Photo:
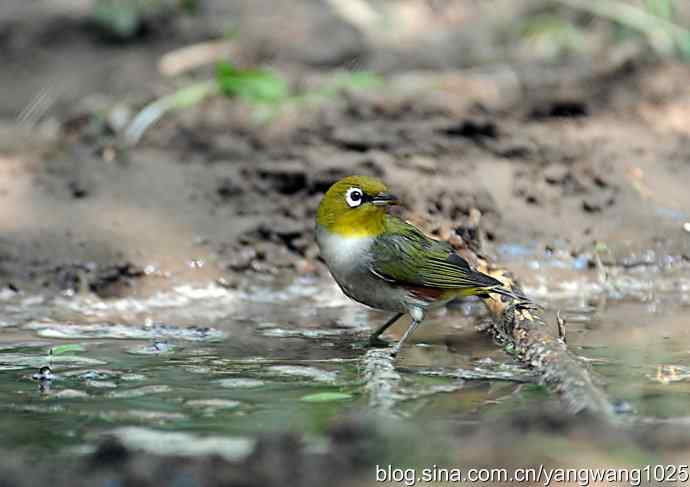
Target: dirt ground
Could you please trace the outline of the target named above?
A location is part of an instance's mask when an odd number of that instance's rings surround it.
[[[0,286],[28,292],[94,292],[103,297],[145,294],[182,283],[218,282],[240,288],[265,273],[286,276],[327,273],[318,259],[312,231],[318,199],[334,180],[350,174],[370,174],[385,180],[403,201],[402,213],[442,236],[465,223],[471,209],[480,209],[488,242],[500,258],[511,259],[505,245],[527,245],[540,255],[560,251],[589,259],[597,245],[607,248],[607,263],[628,266],[690,259],[690,191],[690,66],[656,57],[638,46],[610,46],[550,64],[522,47],[506,49],[505,27],[518,15],[529,15],[530,2],[500,2],[505,12],[485,20],[481,8],[459,10],[455,17],[426,12],[436,36],[409,29],[405,43],[369,37],[320,2],[207,2],[196,15],[147,19],[138,35],[124,43],[107,37],[83,16],[89,2],[14,2],[0,7],[0,261]],[[196,106],[170,114],[148,132],[136,147],[124,147],[119,139],[117,113],[135,110],[181,83],[158,73],[160,56],[175,49],[224,35],[229,27],[237,27],[237,48],[247,65],[269,63],[299,88],[328,79],[333,70],[367,69],[382,74],[382,83],[363,90],[347,90],[316,103],[287,107],[268,122],[257,123],[252,108],[234,99],[215,96]],[[296,442],[294,438],[269,439],[266,455],[283,454],[278,461],[301,470],[302,485],[324,485],[322,462],[334,462],[333,473],[368,468],[356,429],[343,431],[345,453],[322,459],[295,449],[297,468],[275,441]],[[112,444],[99,462],[126,462],[129,481],[112,485],[157,485],[137,476],[140,461]],[[52,106],[29,125],[19,115],[44,90]],[[213,459],[189,461],[190,475],[196,479]],[[218,471],[231,478],[241,467],[218,464]],[[251,458],[241,468],[257,469],[266,459]],[[256,485],[278,485],[281,481],[257,476]],[[203,485],[230,485],[207,478]],[[189,79],[209,75],[203,68]]]
[[[94,107],[155,92],[161,82],[155,70],[159,56],[173,47],[216,33],[214,4],[199,19],[155,24],[142,40],[125,47],[105,41],[69,8],[50,12],[19,6],[3,24],[3,85],[10,88],[0,100],[0,113],[6,114],[0,135],[3,162],[1,268],[7,282],[19,287],[35,284],[63,288],[85,279],[93,289],[107,294],[118,276],[137,277],[147,265],[155,277],[172,274],[183,279],[226,277],[246,269],[313,268],[312,221],[320,193],[337,177],[354,173],[374,174],[402,194],[407,209],[457,226],[473,207],[481,210],[489,239],[498,242],[534,241],[546,247],[562,246],[579,253],[598,241],[652,241],[676,235],[680,241],[690,198],[683,187],[689,171],[687,67],[644,63],[635,59],[583,67],[515,69],[510,87],[497,74],[471,75],[466,71],[424,72],[411,81],[409,71],[423,56],[413,50],[405,53],[408,62],[393,66],[385,88],[281,115],[269,126],[252,124],[234,100],[215,99],[163,122],[136,150],[116,150],[109,127],[94,123]],[[336,24],[345,33],[324,44],[321,60],[309,59],[309,48],[290,42],[291,49],[278,49],[280,38],[242,38],[242,50],[256,56],[257,43],[264,47],[276,65],[304,66],[313,73],[319,65],[342,65],[344,56],[366,60],[365,68],[381,68],[390,50],[360,41],[343,21],[312,9],[290,14],[317,31]],[[56,91],[53,118],[22,133],[12,117],[46,84]],[[274,20],[241,4],[224,16],[243,14],[241,25]],[[540,70],[556,81],[535,83]]]
[[[166,117],[136,148],[119,149],[113,128],[101,118],[114,106],[136,106],[171,83],[155,72],[161,53],[218,33],[219,6],[211,3],[198,16],[156,23],[125,46],[103,38],[73,5],[41,9],[17,2],[0,25],[3,43],[0,104],[0,172],[0,273],[6,285],[20,288],[89,289],[105,296],[168,286],[170,282],[224,278],[232,285],[248,272],[320,272],[311,231],[318,198],[333,180],[355,172],[382,177],[404,200],[404,209],[416,219],[431,217],[431,228],[461,225],[472,207],[480,210],[490,243],[537,243],[537,248],[587,254],[598,241],[615,248],[669,246],[659,252],[687,258],[687,236],[682,227],[689,217],[690,197],[684,186],[690,175],[690,98],[687,65],[655,62],[641,55],[623,55],[613,48],[601,60],[550,66],[534,61],[479,70],[463,69],[472,59],[444,59],[445,71],[421,71],[428,56],[404,45],[395,52],[404,62],[386,65],[393,48],[357,37],[346,22],[317,8],[291,11],[289,15],[315,31],[340,26],[317,55],[298,42],[281,44],[280,34],[243,36],[240,48],[247,58],[264,57],[294,73],[292,80],[325,77],[324,67],[343,66],[343,56],[387,74],[383,86],[347,94],[312,105],[284,110],[269,123],[252,123],[250,110],[234,100],[215,97],[198,106]],[[53,107],[34,127],[18,126],[16,116],[45,86],[50,87]],[[243,32],[267,32],[252,27],[254,22],[275,22],[275,18],[240,2],[223,15],[241,15]],[[467,51],[479,41],[467,41]]]

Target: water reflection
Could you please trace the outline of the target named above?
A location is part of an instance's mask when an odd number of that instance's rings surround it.
[[[268,431],[297,430],[319,435],[332,419],[353,410],[379,410],[400,418],[422,417],[467,422],[481,417],[505,415],[528,404],[553,400],[536,384],[530,372],[517,365],[487,337],[476,332],[484,311],[475,302],[451,307],[429,317],[395,365],[386,361],[384,350],[368,350],[364,346],[370,323],[377,323],[386,317],[346,300],[330,281],[299,279],[286,286],[281,284],[239,291],[212,285],[200,288],[182,287],[147,298],[105,301],[90,297],[27,297],[17,293],[0,295],[4,326],[0,352],[0,426],[6,446],[67,452],[93,444],[103,433],[114,434],[135,445],[150,445],[161,439],[180,446],[191,438],[201,445],[241,450],[243,439]],[[567,323],[568,345],[585,360],[619,405],[619,412],[654,417],[688,416],[690,389],[690,332],[686,326],[688,279],[686,271],[658,272],[653,281],[630,272],[616,274],[604,285],[594,272],[586,273],[554,265],[549,272],[526,273],[526,291],[539,297],[552,319],[558,310]],[[390,331],[395,339],[407,325],[402,322]],[[161,437],[161,428],[172,436]]]

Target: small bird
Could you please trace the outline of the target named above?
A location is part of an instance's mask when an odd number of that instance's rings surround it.
[[[456,298],[495,293],[515,298],[515,294],[502,286],[501,281],[472,269],[466,260],[456,253],[449,243],[430,238],[416,227],[388,214],[387,207],[398,204],[398,198],[391,194],[382,181],[366,176],[349,176],[334,183],[325,194],[317,210],[316,227],[316,240],[322,256],[334,279],[347,296],[370,307],[397,313],[371,334],[370,345],[381,345],[380,335],[407,312],[413,321],[391,352],[395,355],[422,321],[427,310],[441,306]]]

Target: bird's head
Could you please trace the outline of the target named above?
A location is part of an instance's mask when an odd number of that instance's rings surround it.
[[[375,236],[383,232],[387,206],[398,204],[398,199],[389,192],[385,184],[377,179],[365,176],[349,176],[338,181],[331,186],[322,199],[317,212],[317,223],[333,233],[348,237],[358,237]]]

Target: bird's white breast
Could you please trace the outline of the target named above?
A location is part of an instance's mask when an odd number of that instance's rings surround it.
[[[316,229],[316,237],[322,256],[332,273],[337,274],[341,274],[351,272],[358,268],[368,265],[370,257],[369,251],[374,239],[371,237],[347,237],[332,233],[320,226]]]
[[[317,226],[316,237],[322,255],[332,275],[346,295],[359,302],[378,309],[400,312],[406,311],[407,293],[400,287],[394,286],[373,274],[371,270],[372,256],[370,251],[375,239],[371,237],[346,237],[332,233],[321,226]]]

